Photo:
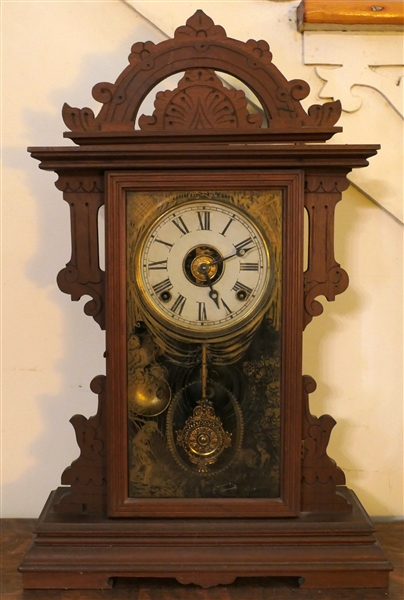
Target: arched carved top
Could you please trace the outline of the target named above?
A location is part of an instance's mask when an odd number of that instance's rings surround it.
[[[95,138],[100,137],[100,132],[130,132],[142,137],[142,132],[134,132],[134,126],[141,103],[151,90],[161,81],[173,74],[198,69],[224,72],[236,77],[253,91],[261,103],[267,119],[267,132],[276,138],[280,131],[297,140],[323,141],[342,129],[333,127],[341,114],[340,102],[329,102],[322,105],[312,105],[306,113],[299,102],[309,94],[309,85],[303,80],[288,81],[272,62],[272,55],[266,42],[250,40],[244,42],[227,37],[225,30],[216,24],[199,9],[186,23],[175,31],[174,38],[155,44],[151,42],[135,43],[132,47],[128,66],[114,83],[99,83],[93,89],[93,97],[103,105],[97,117],[90,108],[77,109],[64,104],[63,119],[68,128],[75,133],[93,133]],[[246,131],[259,122],[246,118],[237,123],[237,129]],[[241,100],[239,92],[234,93],[233,105]],[[144,130],[151,124],[142,117],[142,126]],[[80,136],[66,134],[80,144]],[[230,100],[230,96],[224,88],[220,91]],[[203,129],[203,119],[198,126]],[[215,130],[218,122],[213,120]],[[210,129],[213,123],[208,120]]]

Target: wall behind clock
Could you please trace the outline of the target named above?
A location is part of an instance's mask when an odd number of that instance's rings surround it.
[[[336,58],[321,53],[321,39],[308,55],[308,37],[296,32],[295,11],[298,2],[241,2],[3,2],[2,150],[3,154],[2,212],[3,220],[2,332],[3,354],[2,398],[2,496],[4,517],[37,517],[50,491],[59,485],[61,472],[79,453],[69,420],[75,412],[89,416],[95,413],[96,398],[89,390],[90,379],[104,371],[104,335],[82,309],[84,302],[73,303],[56,288],[55,276],[70,258],[70,239],[67,206],[53,184],[56,175],[40,171],[25,147],[69,144],[61,137],[65,127],[60,116],[62,103],[99,109],[91,97],[91,86],[101,81],[113,81],[126,65],[131,44],[136,41],[162,41],[200,7],[237,39],[262,38],[269,42],[276,64],[288,79],[307,79],[312,89],[307,105],[339,95],[336,74],[326,91],[324,70],[334,71]],[[379,158],[371,159],[371,167],[351,176],[356,186],[347,191],[337,213],[336,258],[350,274],[350,288],[333,303],[325,305],[324,315],[315,319],[305,333],[304,370],[318,381],[318,390],[312,397],[312,413],[330,413],[339,422],[332,435],[329,453],[346,472],[348,485],[353,488],[371,515],[386,518],[402,517],[403,321],[402,156],[402,121],[392,89],[386,82],[378,87],[355,84],[355,97],[360,97],[360,106],[352,110],[353,86],[345,83],[358,77],[354,59],[343,65],[347,75],[340,93],[346,108],[341,121],[347,132],[334,137],[333,143],[383,143]],[[384,33],[379,36],[387,62],[397,64],[397,38]],[[333,33],[346,49],[357,49],[357,37]],[[383,71],[385,79],[400,81],[398,66]]]

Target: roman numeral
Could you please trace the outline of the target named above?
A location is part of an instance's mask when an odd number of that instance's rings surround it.
[[[150,261],[148,264],[148,269],[151,270],[167,270],[167,260],[163,260],[161,261]]]
[[[183,235],[184,235],[190,232],[189,231],[182,217],[178,217],[177,219],[173,219],[172,222],[179,230],[182,234]]]
[[[207,314],[206,309],[205,302],[198,302],[198,320],[201,321],[206,321],[207,319]]]
[[[258,263],[240,263],[240,270],[243,271],[258,271],[259,266]]]
[[[200,230],[210,230],[210,211],[206,211],[200,212],[199,211],[197,212],[200,225]]]
[[[238,252],[242,250],[245,252],[251,249],[254,245],[254,243],[251,237],[249,237],[235,245],[235,247]],[[248,248],[245,248],[245,247],[250,245],[250,244],[252,245]]]
[[[175,301],[170,310],[174,313],[181,315],[186,301],[186,298],[180,294],[179,294],[177,299]]]
[[[234,220],[233,218],[230,218],[229,222],[227,224],[223,230],[220,234],[221,235],[225,236],[226,231],[227,231],[231,224]]]
[[[252,290],[253,289],[244,284],[238,281],[236,281],[236,282],[232,289],[233,290],[236,292],[244,291],[245,292],[248,294],[251,294]]]
[[[169,278],[166,279],[153,286],[153,289],[157,295],[165,291],[169,290],[173,287],[171,283]]]
[[[164,245],[170,249],[170,251],[173,246],[173,244],[167,242],[159,239],[157,237],[154,241]]]
[[[221,299],[223,306],[224,307],[226,312],[228,315],[232,315],[232,311],[233,312],[225,302],[223,299]]]

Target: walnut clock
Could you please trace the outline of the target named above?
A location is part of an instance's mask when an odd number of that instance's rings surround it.
[[[199,10],[170,39],[158,44],[134,43],[127,66],[115,82],[95,85],[92,96],[103,104],[99,114],[63,105],[63,115],[73,147],[29,148],[41,167],[59,174],[56,185],[71,208],[72,257],[57,278],[60,289],[76,300],[85,295],[91,296],[84,309],[106,332],[107,373],[92,380],[91,389],[99,395],[98,413],[92,417],[72,417],[81,455],[62,474],[62,486],[52,492],[36,527],[34,540],[20,567],[24,588],[107,588],[119,577],[171,577],[206,587],[233,582],[237,576],[292,576],[304,587],[386,587],[391,568],[375,538],[373,525],[326,449],[335,421],[328,415],[317,418],[309,413],[309,394],[315,390],[315,380],[302,374],[302,331],[322,310],[317,295],[331,301],[348,287],[348,276],[333,257],[334,210],[348,184],[346,176],[352,168],[364,167],[379,146],[324,144],[339,130],[340,102],[311,106],[306,114],[300,103],[310,92],[304,80],[287,80],[274,65],[267,42],[250,40],[246,43],[234,39]],[[180,74],[176,89],[156,94],[153,115],[138,115],[140,104],[159,82],[174,74]],[[244,92],[224,86],[216,72],[230,74],[254,91],[263,113],[250,113]],[[106,271],[99,269],[98,211],[105,203]],[[308,214],[308,267],[303,273],[304,211]]]

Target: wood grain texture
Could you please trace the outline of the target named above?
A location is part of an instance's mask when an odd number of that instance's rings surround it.
[[[129,136],[131,143],[127,143],[127,136],[122,134],[122,139],[113,134],[110,144],[103,146],[67,147],[33,147],[27,148],[33,158],[40,160],[40,169],[58,172],[73,171],[78,180],[89,170],[97,169],[102,174],[107,170],[123,171],[134,170],[173,169],[178,170],[231,169],[233,172],[238,169],[277,169],[322,168],[331,167],[342,168],[344,173],[354,168],[362,168],[367,166],[369,157],[376,155],[380,146],[376,144],[368,145],[272,144],[263,144],[257,132],[250,132],[248,138],[244,137],[239,144],[233,144],[235,140],[231,134],[221,132],[217,137],[217,144],[213,143],[213,134],[209,132],[207,137],[199,133],[189,140],[181,139],[181,133],[168,132],[166,136],[161,134],[147,141],[143,139],[134,144],[133,135]]]
[[[314,392],[316,388],[315,380],[308,376],[303,376],[303,400],[302,404],[303,412],[302,425],[302,467],[301,488],[302,492],[301,507],[303,511],[314,512],[320,512],[325,511],[337,513],[352,510],[352,505],[348,503],[345,497],[337,493],[337,486],[345,485],[345,474],[327,454],[327,448],[332,430],[337,422],[329,415],[324,415],[318,418],[311,415],[309,407],[309,394]]]
[[[336,296],[342,293],[347,289],[349,281],[347,273],[336,261],[334,255],[334,228],[335,206],[342,198],[342,193],[350,185],[345,173],[332,168],[328,171],[321,169],[314,171],[307,168],[305,182],[305,206],[308,216],[309,239],[308,248],[308,267],[304,274],[304,328],[316,316],[320,315],[323,311],[323,306],[315,297],[325,296],[328,301],[334,301]]]
[[[176,519],[126,519],[112,520],[104,517],[82,516],[67,520],[53,511],[53,504],[63,492],[62,488],[52,494],[35,529],[35,538],[20,567],[25,588],[72,588],[94,586],[107,589],[111,578],[142,577],[171,578],[205,587],[226,583],[238,577],[301,577],[300,584],[309,587],[387,587],[390,567],[375,537],[372,523],[353,493],[342,486],[339,490],[353,506],[353,512],[337,515],[303,513],[300,517],[291,519]]]
[[[105,376],[100,375],[91,381],[91,390],[99,396],[97,414],[87,419],[81,415],[74,415],[70,420],[75,430],[77,442],[80,449],[80,455],[62,474],[61,483],[66,486],[66,492],[54,506],[54,510],[59,513],[72,514],[78,513],[87,514],[105,514],[107,502],[106,477],[106,449],[105,416],[106,388]]]
[[[55,186],[63,192],[64,200],[68,203],[70,210],[71,240],[72,255],[65,268],[60,271],[57,278],[58,287],[61,291],[70,295],[72,300],[77,301],[84,295],[89,295],[92,299],[85,304],[84,309],[85,314],[92,316],[102,329],[105,329],[104,282],[104,274],[99,265],[98,216],[98,212],[104,201],[104,185],[102,173],[88,171],[78,179],[74,174],[60,173]]]
[[[139,126],[141,130],[156,131],[160,130],[181,131],[220,129],[232,130],[243,129],[256,129],[262,126],[263,117],[258,113],[250,114],[247,109],[247,99],[243,91],[225,88],[213,70],[199,68],[186,71],[183,77],[179,82],[176,89],[158,93],[154,104],[155,108],[152,116],[142,115],[139,119]]]
[[[299,31],[313,29],[320,25],[360,26],[367,25],[377,28],[385,26],[392,28],[402,29],[404,22],[404,5],[402,0],[383,0],[379,1],[357,0],[336,0],[332,1],[324,0],[302,0],[297,10],[298,24]]]
[[[404,521],[376,523],[376,537],[385,550],[387,556],[394,566],[394,570],[390,575],[390,584],[388,589],[340,589],[336,590],[318,589],[298,589],[298,579],[283,577],[259,578],[243,577],[237,579],[229,588],[225,585],[216,588],[204,589],[192,585],[184,587],[172,579],[136,579],[124,578],[116,581],[113,589],[100,590],[36,590],[24,591],[22,587],[22,576],[17,569],[23,555],[29,546],[35,523],[35,519],[2,519],[0,522],[2,543],[1,548],[2,552],[1,563],[2,567],[1,586],[2,598],[9,600],[128,600],[133,597],[142,600],[215,600],[305,600],[312,600],[317,596],[325,600],[402,600],[404,585],[403,551]]]

